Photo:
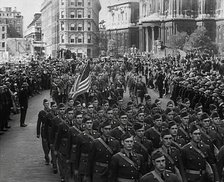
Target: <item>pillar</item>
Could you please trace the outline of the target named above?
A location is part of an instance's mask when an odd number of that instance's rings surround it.
[[[144,31],[143,33],[143,28],[141,25],[139,28],[139,48],[141,52],[144,50],[144,33],[143,35]]]
[[[179,5],[179,13],[181,17],[183,14],[182,10],[183,6],[183,0],[180,0]]]
[[[177,0],[176,3],[176,16],[179,16],[180,14],[180,0]]]
[[[151,27],[152,33],[152,51],[154,51],[154,38],[155,40],[154,35],[154,27]]]
[[[148,27],[145,27],[145,33],[146,47],[146,52],[150,51],[149,50],[149,38],[148,31]]]

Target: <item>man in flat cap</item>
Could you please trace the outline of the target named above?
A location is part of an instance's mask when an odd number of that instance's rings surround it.
[[[152,161],[154,168],[154,170],[150,172],[143,176],[140,180],[140,182],[175,182],[181,182],[178,179],[178,177],[170,171],[168,170],[166,170],[166,160],[164,155],[161,151],[157,150],[152,153]]]
[[[134,152],[133,148],[134,142],[134,137],[128,132],[127,132],[123,134],[121,138],[121,142],[123,147],[121,151],[114,155],[113,156],[111,160],[110,171],[109,178],[109,182],[135,182],[139,180],[141,176],[145,171],[143,163],[143,156]]]
[[[107,182],[108,180],[108,175],[111,158],[113,155],[120,151],[120,145],[119,141],[114,138],[110,136],[111,124],[111,120],[106,119],[102,124],[101,122],[100,129],[102,134],[101,137],[100,137],[93,141],[93,143],[89,153],[88,165],[87,178],[89,182]]]

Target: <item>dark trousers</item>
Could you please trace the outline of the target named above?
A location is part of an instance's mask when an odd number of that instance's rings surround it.
[[[26,122],[25,121],[27,110],[27,108],[21,108],[20,122],[20,125],[22,125]]]
[[[50,147],[51,153],[51,157],[53,169],[57,169],[57,165],[56,160],[57,162],[57,157],[54,152],[55,152],[53,144],[51,144]]]

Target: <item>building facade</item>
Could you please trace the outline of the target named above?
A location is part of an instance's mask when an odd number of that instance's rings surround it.
[[[216,20],[215,18],[216,22],[216,43],[217,43],[219,47],[219,51],[222,55],[223,57],[224,53],[224,1],[222,0],[217,0],[216,9]]]
[[[23,36],[23,17],[20,12],[17,11],[15,7],[13,11],[12,8],[13,7],[5,7],[0,10],[0,21],[5,21],[5,22],[7,25],[7,37],[10,38],[22,38]]]
[[[125,52],[134,45],[134,46],[139,47],[139,40],[138,27],[137,25],[139,17],[139,1],[137,0],[113,0],[115,1],[110,1],[110,3],[108,7],[108,14],[106,27],[107,31],[108,43],[109,44],[114,41],[113,40],[117,43],[112,46],[108,44],[108,49],[112,49],[112,53],[113,51],[115,55],[124,55]]]
[[[224,0],[140,0],[139,34],[139,47],[141,51],[152,52],[156,51],[157,42],[163,42],[165,45],[169,43],[170,37],[178,32],[186,32],[190,35],[197,27],[204,26],[208,31],[209,36],[211,37],[212,41],[216,41],[219,45],[223,44],[223,32],[224,34],[223,20]]]
[[[6,46],[7,32],[7,26],[6,21],[2,20],[1,22],[0,20],[0,52],[5,52],[6,50]]]
[[[31,53],[32,55],[36,55],[40,56],[43,55],[44,45],[42,41],[42,37],[41,22],[41,13],[35,13],[34,16],[34,18],[30,24],[28,25],[24,36],[28,42],[29,41],[31,44]]]
[[[58,26],[59,10],[59,0],[46,0],[42,3],[41,8],[41,25],[42,35],[42,39],[45,49],[45,55],[48,56],[57,57],[58,46],[59,40],[59,30]]]

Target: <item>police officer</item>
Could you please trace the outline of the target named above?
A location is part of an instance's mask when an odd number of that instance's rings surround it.
[[[109,182],[134,182],[139,180],[141,176],[145,171],[143,163],[143,156],[134,152],[133,148],[134,142],[134,137],[128,132],[127,132],[122,135],[121,140],[121,141],[123,148],[122,150],[114,155],[113,156],[111,160]]]
[[[86,179],[87,175],[87,171],[88,157],[91,147],[95,138],[97,138],[101,135],[95,130],[93,130],[93,122],[91,118],[90,117],[86,117],[83,120],[84,125],[85,123],[85,129],[82,133],[78,135],[77,140],[77,146],[75,162],[75,169],[74,173],[75,177],[76,180],[81,182]]]
[[[40,137],[41,134],[42,141],[42,145],[45,156],[45,164],[48,165],[49,165],[49,155],[50,147],[48,137],[48,128],[46,122],[47,124],[47,116],[50,111],[48,99],[44,99],[43,102],[44,109],[40,111],[38,115],[37,126],[37,138],[41,138]]]
[[[108,180],[108,175],[111,158],[114,154],[120,151],[120,146],[119,141],[118,141],[114,138],[110,136],[111,125],[111,121],[110,120],[106,120],[100,125],[100,129],[102,134],[102,136],[94,140],[93,143],[92,147],[89,154],[88,167],[88,181],[97,182],[107,182]]]
[[[170,171],[168,170],[166,170],[166,160],[164,155],[161,151],[157,150],[152,153],[152,161],[154,168],[154,170],[150,172],[143,176],[140,180],[140,182],[181,182],[178,179],[178,177]]]
[[[212,154],[210,150],[209,146],[201,142],[201,132],[197,125],[192,125],[190,129],[190,133],[191,141],[182,148],[181,155],[183,163],[184,168],[186,172],[186,178],[188,182],[205,182],[214,181],[214,179],[217,179],[217,175],[216,177],[217,171],[215,165],[215,159]],[[214,173],[215,175],[216,178],[214,178]]]

